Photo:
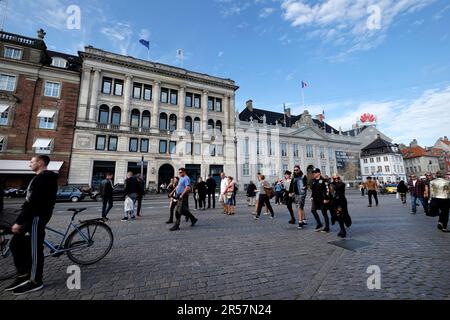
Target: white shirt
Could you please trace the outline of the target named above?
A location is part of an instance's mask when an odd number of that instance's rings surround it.
[[[221,180],[220,190],[221,194],[224,194],[228,186],[228,180],[225,176],[225,178]]]

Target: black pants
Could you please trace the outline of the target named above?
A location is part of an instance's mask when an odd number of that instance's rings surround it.
[[[438,210],[439,214],[439,223],[441,223],[444,229],[447,229],[449,219],[450,199],[443,199],[433,198],[432,203],[433,209]]]
[[[282,194],[284,194],[280,191],[278,192],[276,192],[275,199],[275,204],[280,204],[282,199]]]
[[[260,216],[263,205],[264,203],[270,212],[272,217],[274,217],[274,212],[272,206],[271,206],[269,197],[265,194],[260,194],[259,197],[259,199],[257,213],[257,217],[259,217]]]
[[[378,202],[377,191],[373,190],[370,190],[368,191],[369,205],[372,206],[372,196],[374,197],[376,205],[378,206]]]
[[[365,190],[363,189],[361,189],[361,193],[363,197],[365,194]]]
[[[196,219],[189,210],[188,195],[177,201],[176,213],[175,214],[176,220],[175,224],[178,225],[180,224],[180,220],[182,215],[183,215],[190,219],[192,223],[195,219]]]
[[[322,223],[319,216],[317,212],[319,210],[321,211],[324,218],[325,226],[325,228],[329,229],[330,225],[330,221],[327,212],[329,209],[329,205],[327,204],[323,204],[322,202],[318,202],[312,201],[311,211],[316,221],[318,227],[322,225]]]
[[[286,196],[286,205],[291,217],[291,220],[294,221],[296,220],[294,214],[292,204],[293,206],[294,199],[292,197]]]
[[[400,193],[400,197],[403,204],[405,204],[407,199],[406,193]]]
[[[106,218],[107,216],[107,215],[112,208],[113,206],[113,197],[111,196],[109,197],[103,197],[102,215],[103,218]]]
[[[142,195],[138,195],[136,199],[137,203],[137,208],[136,213],[139,217],[141,215],[141,211],[142,203],[143,196]]]
[[[208,193],[208,208],[211,208],[211,199],[212,197],[213,205],[212,207],[215,208],[215,193]]]
[[[206,194],[200,194],[199,192],[198,196],[199,198],[198,203],[199,201],[199,207],[200,209],[205,208],[206,208]]]
[[[197,193],[193,193],[193,196],[195,204],[195,209],[198,209],[198,206]]]
[[[173,222],[175,209],[177,206],[177,202],[173,201],[171,201],[170,210],[170,214],[169,221],[172,222]]]
[[[15,266],[19,275],[30,275],[30,280],[37,283],[41,283],[43,279],[44,255],[45,226],[49,221],[38,217],[34,217],[31,226],[28,230],[23,230],[20,234],[16,234],[11,238],[10,247],[12,253]]]

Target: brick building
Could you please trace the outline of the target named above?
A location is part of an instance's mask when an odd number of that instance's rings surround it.
[[[51,159],[49,170],[59,172],[59,185],[67,185],[79,92],[80,76],[80,61],[78,57],[48,50],[44,41],[45,32],[41,28],[36,39],[0,31],[0,173],[4,187],[11,187],[24,188],[33,176],[33,172],[28,168],[28,162],[34,154],[47,154]]]

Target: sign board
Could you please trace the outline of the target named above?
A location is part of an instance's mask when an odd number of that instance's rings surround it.
[[[360,165],[359,152],[335,151],[336,159],[336,163],[338,174],[346,180],[357,180],[362,176]]]

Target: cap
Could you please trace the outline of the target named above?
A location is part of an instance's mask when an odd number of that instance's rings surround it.
[[[320,169],[319,168],[315,168],[312,172],[313,173],[321,173]]]
[[[291,171],[287,170],[286,170],[284,174],[286,175],[290,175],[293,173]]]

